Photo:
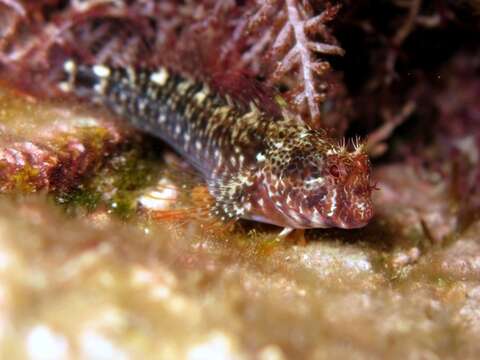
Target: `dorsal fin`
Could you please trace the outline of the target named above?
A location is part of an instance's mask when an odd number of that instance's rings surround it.
[[[266,113],[274,117],[279,117],[282,113],[281,107],[275,99],[275,93],[273,89],[270,89],[244,71],[235,70],[227,74],[214,71],[210,77],[209,81],[213,89],[222,95],[232,99],[235,105],[247,111],[253,106]]]

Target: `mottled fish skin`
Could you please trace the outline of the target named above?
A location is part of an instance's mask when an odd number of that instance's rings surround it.
[[[68,61],[63,65],[68,79],[59,85],[63,90],[103,104],[138,128],[162,139],[170,145],[199,171],[206,180],[210,192],[217,201],[211,212],[222,220],[248,219],[290,228],[326,228],[330,227],[355,228],[366,225],[373,215],[371,196],[370,162],[361,145],[350,153],[343,145],[334,142],[321,131],[316,131],[288,116],[273,118],[260,111],[253,104],[248,110],[237,106],[226,98],[214,93],[206,86],[174,74],[162,67],[153,71],[148,69],[112,68],[103,65],[87,66]]]

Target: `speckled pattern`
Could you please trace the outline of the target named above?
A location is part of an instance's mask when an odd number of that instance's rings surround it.
[[[211,211],[217,217],[224,221],[243,218],[277,225],[289,228],[326,228],[330,227],[353,228],[364,226],[373,216],[371,197],[370,163],[361,145],[349,152],[344,144],[338,144],[327,136],[325,132],[313,130],[285,114],[277,118],[273,118],[262,112],[252,103],[248,110],[238,106],[228,97],[213,93],[207,86],[176,75],[163,68],[152,71],[148,69],[110,68],[102,65],[90,66],[79,65],[69,60],[64,67],[67,74],[66,81],[59,85],[63,90],[103,104],[138,128],[166,141],[202,174],[216,202]]]

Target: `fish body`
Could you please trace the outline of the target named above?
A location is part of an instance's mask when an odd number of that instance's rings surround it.
[[[361,146],[351,152],[322,133],[288,116],[269,116],[253,105],[247,108],[235,105],[228,98],[212,92],[207,86],[172,73],[165,68],[149,69],[113,68],[101,65],[87,66],[68,61],[64,67],[67,77],[61,88],[78,96],[101,103],[139,129],[162,139],[198,170],[205,180],[215,203],[211,211],[215,216],[225,221],[240,218],[269,223],[288,228],[326,228],[330,227],[355,228],[366,225],[373,215],[371,196],[370,163]]]

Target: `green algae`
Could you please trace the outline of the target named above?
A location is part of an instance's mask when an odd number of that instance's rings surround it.
[[[9,184],[10,189],[14,192],[21,193],[30,193],[35,192],[37,188],[36,188],[35,184],[38,177],[40,173],[40,169],[26,164],[21,168],[17,169],[14,173],[9,174],[3,181]]]
[[[57,203],[61,205],[65,208],[67,212],[74,213],[78,212],[78,208],[84,209],[88,213],[92,212],[98,208],[102,200],[102,196],[100,192],[95,191],[92,189],[85,189],[85,185],[82,185],[69,192],[63,192],[55,195],[54,199]]]
[[[108,212],[122,219],[129,219],[136,214],[137,206],[136,202],[141,191],[149,186],[154,185],[159,176],[162,167],[160,158],[157,154],[154,145],[145,144],[133,144],[127,149],[119,154],[112,157],[104,167],[96,172],[93,176],[72,192],[62,192],[55,195],[56,201],[64,207],[68,213],[73,214],[83,211],[90,213],[102,207],[107,208]]]

